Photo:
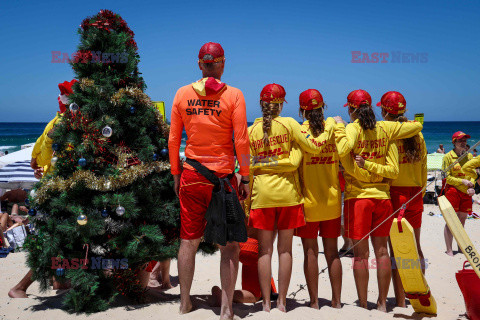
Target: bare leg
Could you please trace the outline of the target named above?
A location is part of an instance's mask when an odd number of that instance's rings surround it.
[[[159,265],[159,266],[162,278],[162,282],[160,288],[163,289],[168,289],[173,288],[170,281],[170,269],[171,259],[166,259],[168,260],[161,261],[156,264]]]
[[[449,229],[447,225],[445,225],[444,231],[444,235],[446,246],[446,254],[450,256],[453,256],[452,244],[453,242],[453,236]]]
[[[369,278],[368,260],[369,256],[369,248],[368,239],[361,240],[357,240],[353,239],[354,249],[354,257],[353,270],[354,276],[359,302],[359,306],[366,309],[367,307],[368,286]]]
[[[9,218],[8,213],[0,213],[0,231],[5,232],[8,228],[8,220]]]
[[[286,230],[278,230],[279,235],[277,245],[278,254],[279,258],[279,278],[278,282],[279,286],[279,294],[277,302],[277,307],[281,312],[286,312],[286,298],[289,285],[291,279],[292,265],[292,242],[294,231],[294,229],[290,229]]]
[[[399,307],[405,308],[406,304],[405,299],[406,299],[404,290],[403,286],[398,269],[400,267],[402,267],[395,264],[395,266],[392,265],[392,270],[391,274],[394,291],[395,296],[396,300],[396,305]],[[394,253],[390,239],[388,242],[390,248],[390,252],[393,259],[394,257]]]
[[[194,274],[195,268],[195,258],[196,252],[200,242],[200,237],[199,239],[189,240],[182,239],[181,242],[178,257],[178,271],[180,287],[180,297],[181,299],[179,313],[184,314],[190,312],[193,307],[190,297],[190,292]]]
[[[322,238],[324,248],[324,252],[328,268],[332,291],[332,295],[331,306],[334,308],[341,308],[341,299],[342,277],[342,266],[340,258],[338,253],[337,238]]]
[[[379,294],[377,302],[377,310],[381,311],[386,312],[386,300],[390,283],[391,275],[391,262],[387,247],[388,237],[372,237],[371,239],[375,254],[377,265],[377,278],[378,284]]]
[[[302,238],[302,242],[304,251],[304,272],[306,280],[308,290],[310,298],[310,307],[315,309],[319,309],[318,300],[318,275],[319,271],[318,262],[318,251],[319,251],[317,238],[314,239]]]
[[[220,319],[233,319],[234,314],[233,311],[233,298],[238,271],[239,257],[239,246],[237,242],[231,242],[224,246],[220,246],[221,257],[220,270],[220,274],[222,289],[222,295]]]
[[[33,282],[31,278],[33,274],[33,270],[30,270],[19,283],[12,288],[8,293],[8,296],[12,298],[27,298],[27,296],[26,292],[28,288]]]
[[[271,292],[271,261],[273,250],[273,244],[275,236],[274,231],[262,230],[258,229],[259,252],[258,269],[259,281],[263,299],[262,301],[263,311],[270,312],[271,306],[271,302],[270,298]]]

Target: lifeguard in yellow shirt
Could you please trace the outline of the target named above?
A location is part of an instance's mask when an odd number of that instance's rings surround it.
[[[34,174],[37,179],[39,179],[51,169],[51,160],[53,156],[52,144],[53,142],[49,135],[56,123],[62,116],[66,110],[68,103],[68,97],[73,91],[72,86],[78,80],[72,79],[74,80],[61,82],[58,85],[60,92],[58,99],[60,111],[56,115],[47,125],[42,134],[36,141],[32,153],[30,166],[35,170]]]
[[[397,210],[405,203],[410,200],[406,208],[404,215],[406,219],[413,227],[417,245],[417,249],[422,266],[422,270],[425,274],[424,257],[420,243],[420,237],[423,209],[423,195],[420,191],[426,186],[427,180],[427,151],[425,141],[422,134],[418,134],[407,139],[397,140],[393,143],[397,144],[399,155],[399,171],[398,178],[392,181],[390,189],[390,194],[394,212]],[[376,104],[382,108],[382,117],[388,121],[394,121],[402,123],[408,121],[405,115],[406,109],[406,101],[404,97],[401,93],[394,91],[389,91],[382,96],[381,101]],[[392,268],[392,277],[397,306],[401,307],[405,307],[405,292],[397,268]],[[393,249],[389,250],[393,256]]]
[[[324,110],[325,104],[321,93],[315,89],[308,89],[300,94],[299,99],[301,117],[306,120],[302,125],[302,130],[322,143],[319,155],[303,151],[303,160],[299,169],[304,199],[306,225],[296,229],[295,235],[301,237],[304,250],[304,270],[310,297],[310,304],[312,308],[318,309],[318,254],[319,250],[317,238],[321,235],[329,273],[332,292],[331,306],[335,308],[341,308],[342,265],[338,253],[337,240],[340,235],[341,227],[341,191],[339,179],[339,157],[336,149],[334,131],[336,123],[333,118],[324,119]]]
[[[471,175],[467,176],[461,167],[474,157],[470,153],[456,164],[447,172],[445,191],[445,195],[455,210],[463,226],[464,226],[468,215],[472,210],[472,197],[475,193],[474,187],[475,179]],[[460,131],[458,131],[452,135],[452,141],[454,148],[443,157],[442,169],[445,170],[467,151],[467,139],[471,139],[471,136]],[[453,236],[447,225],[445,225],[444,234],[447,255],[453,256],[452,244],[453,240]]]
[[[390,140],[407,138],[416,134],[423,128],[420,123],[377,122],[371,104],[371,96],[365,90],[355,90],[348,95],[346,105],[352,122],[345,127],[341,118],[337,116],[336,137],[336,143],[341,162],[345,169],[345,192],[344,211],[346,236],[354,240],[354,274],[360,306],[367,309],[367,302],[369,271],[369,251],[368,238],[371,233],[376,260],[379,294],[377,302],[377,309],[386,312],[386,301],[391,275],[391,263],[387,248],[387,244],[392,218],[393,210],[389,195],[390,181],[398,177],[398,148]],[[367,173],[372,175],[366,178]]]
[[[250,151],[252,157],[251,172],[251,192],[249,226],[258,229],[259,251],[259,258],[258,267],[260,284],[263,300],[263,310],[270,312],[271,267],[271,259],[276,230],[278,230],[278,242],[279,268],[277,308],[286,313],[286,296],[290,280],[292,267],[292,240],[295,228],[305,225],[303,205],[303,197],[297,169],[301,161],[301,151],[294,146],[298,144],[303,150],[313,153],[318,153],[323,142],[319,142],[314,138],[303,133],[300,124],[291,118],[280,116],[286,94],[284,88],[277,84],[269,84],[263,88],[260,97],[260,101],[263,117],[256,119],[253,125],[249,127]],[[292,157],[292,165],[283,166],[279,162]]]

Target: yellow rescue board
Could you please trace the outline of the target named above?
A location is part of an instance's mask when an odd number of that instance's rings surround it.
[[[413,228],[405,218],[401,218],[401,232],[400,232],[397,218],[395,218],[390,231],[390,237],[396,260],[399,274],[405,291],[415,312],[420,313],[433,314],[437,314],[437,305],[421,269],[421,262],[418,254],[416,241]]]
[[[466,257],[472,267],[480,278],[480,256],[478,252],[475,248],[461,223],[454,209],[444,195],[438,198],[439,207],[442,212],[443,217],[447,224],[451,232],[455,238],[459,247],[462,251]]]

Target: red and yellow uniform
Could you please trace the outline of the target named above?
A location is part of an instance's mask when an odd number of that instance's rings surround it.
[[[35,159],[38,166],[44,168],[44,173],[49,173],[51,166],[51,160],[53,156],[53,152],[52,147],[53,140],[48,135],[62,115],[61,113],[57,112],[56,116],[48,123],[43,132],[41,136],[36,140],[32,153],[31,157]]]
[[[171,171],[173,175],[182,174],[180,181],[180,191],[179,195],[181,220],[181,239],[196,239],[202,236],[206,225],[205,214],[211,198],[213,186],[209,181],[187,164],[181,169],[179,153],[183,128],[188,136],[185,152],[186,157],[196,160],[211,170],[215,171],[218,176],[224,177],[234,172],[235,166],[234,144],[240,167],[239,173],[244,176],[249,175],[249,145],[247,132],[246,109],[244,98],[242,93],[239,89],[229,86],[213,78],[204,78],[192,84],[183,87],[178,90],[173,102],[169,140]],[[235,176],[231,181],[233,186],[237,186]],[[231,141],[234,135],[235,142]]]
[[[335,135],[338,152],[343,166],[345,170],[344,175],[346,183],[344,196],[345,200],[344,210],[345,216],[345,231],[347,237],[359,240],[366,236],[371,230],[376,229],[370,235],[377,237],[385,237],[389,235],[391,220],[384,221],[389,218],[393,211],[389,193],[391,180],[397,179],[399,173],[398,154],[398,149],[395,143],[390,143],[391,140],[406,138],[413,136],[422,130],[422,124],[415,122],[404,123],[379,121],[373,130],[363,130],[358,120],[345,126],[341,123],[337,124]],[[359,108],[364,105],[371,106],[371,97],[365,90],[355,90],[349,94],[347,105],[354,108]],[[358,168],[353,158],[356,155],[360,155],[366,160],[363,169]]]
[[[475,179],[466,175],[462,168],[468,161],[473,159],[473,155],[469,153],[469,154],[456,164],[447,172],[446,182],[445,195],[455,210],[455,211],[466,212],[468,213],[472,211],[472,197],[467,194],[468,187],[463,184],[462,180],[467,180],[475,184]],[[452,150],[443,157],[442,169],[445,170],[460,157]]]
[[[418,193],[426,186],[427,180],[427,151],[425,142],[422,134],[420,132],[417,138],[421,152],[421,159],[416,162],[409,162],[409,160],[405,153],[403,141],[399,140],[395,141],[399,151],[399,173],[398,178],[392,181],[390,192],[393,207],[394,211],[400,208],[403,204],[412,199],[408,204],[405,213],[405,217],[415,230],[416,229],[421,227],[423,208],[423,196],[424,192]]]
[[[317,154],[322,143],[302,132],[301,125],[292,118],[277,116],[272,119],[268,143],[264,144],[263,118],[258,118],[249,129],[250,145],[250,150],[252,157],[252,181],[250,206],[251,206],[249,225],[253,227],[272,231],[276,219],[271,217],[279,216],[277,225],[279,230],[296,228],[305,224],[303,213],[303,199],[302,190],[297,169],[301,162],[302,155],[300,150],[294,148],[294,141],[303,149]],[[292,159],[293,166],[282,166],[277,164],[288,157]]]
[[[472,179],[476,180],[478,176],[478,175],[475,169],[480,167],[480,156],[478,156],[474,158],[465,163],[462,167],[462,169],[468,179]]]

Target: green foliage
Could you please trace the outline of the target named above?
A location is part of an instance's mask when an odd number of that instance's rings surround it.
[[[84,20],[79,31],[80,37],[79,52],[86,55],[93,52],[127,54],[127,63],[113,62],[109,63],[77,60],[71,62],[77,81],[68,100],[81,106],[77,114],[67,110],[50,135],[53,141],[62,147],[54,154],[59,158],[54,168],[35,187],[37,191],[43,190],[40,196],[34,197],[31,202],[40,213],[34,219],[38,234],[28,239],[25,245],[29,251],[27,262],[33,271],[33,279],[39,281],[41,290],[47,290],[50,278],[56,275],[56,270],[52,268],[52,259],[58,258],[67,260],[65,277],[57,277],[61,281],[70,281],[72,289],[64,296],[64,307],[71,312],[97,312],[107,309],[119,291],[127,296],[138,296],[139,290],[134,283],[119,289],[119,284],[131,283],[132,277],[150,260],[163,260],[177,257],[179,242],[179,204],[172,185],[173,179],[167,167],[164,171],[145,174],[139,168],[126,185],[117,185],[117,181],[141,163],[146,167],[156,165],[152,155],[167,147],[166,124],[161,121],[158,112],[143,91],[146,87],[138,71],[139,56],[131,31],[121,17],[105,10],[94,16]],[[103,259],[128,259],[128,270],[112,270],[92,269],[90,259],[86,269],[68,269],[69,261],[85,258],[87,248],[88,244],[88,259],[99,257]],[[112,184],[106,191],[99,191],[91,186],[99,178],[107,178]],[[113,133],[111,137],[104,137],[100,131],[106,126],[112,127]],[[94,177],[87,181],[75,177],[79,174],[93,173]],[[88,221],[84,226],[77,223],[78,215],[87,215]],[[118,206],[125,207],[125,214],[118,216],[115,211]],[[84,157],[88,164],[81,168],[77,161]],[[100,214],[105,208],[110,215],[105,218]],[[213,253],[214,248],[207,245],[206,250]],[[74,183],[61,183],[72,178]],[[160,159],[167,164],[167,159]]]

